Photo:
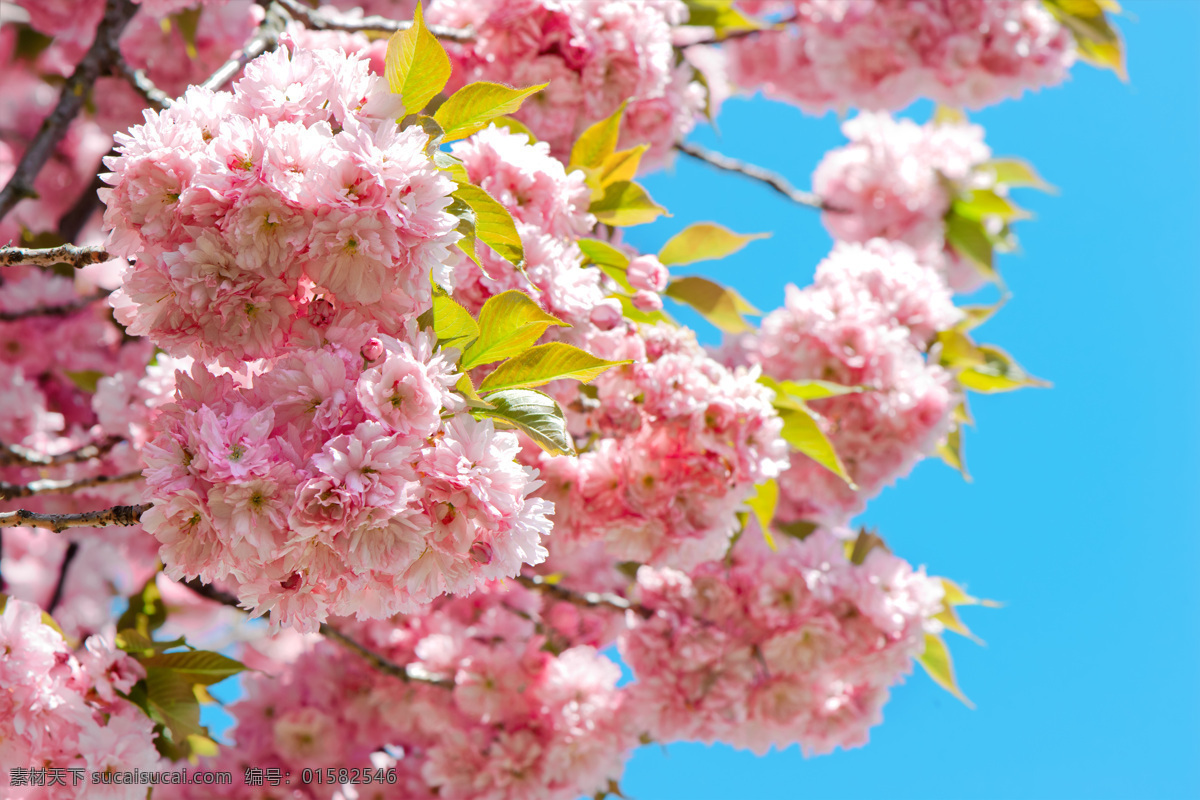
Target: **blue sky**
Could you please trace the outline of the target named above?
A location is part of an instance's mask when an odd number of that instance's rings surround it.
[[[977,335],[1008,350],[1031,372],[1054,382],[1054,388],[972,398],[977,427],[965,439],[972,484],[933,459],[874,501],[862,521],[876,526],[900,555],[1006,604],[999,610],[967,609],[966,621],[988,646],[950,639],[960,684],[978,707],[969,711],[918,671],[897,688],[866,748],[805,760],[796,748],[762,758],[727,748],[685,744],[640,749],[632,760],[621,786],[635,800],[740,800],[744,798],[1168,798],[1200,796],[1200,470],[1198,424],[1200,236],[1200,2],[1129,2],[1119,25],[1126,37],[1131,82],[1080,64],[1067,84],[975,113],[995,154],[1028,158],[1060,192],[1056,197],[1026,191],[1018,199],[1038,216],[1018,226],[1023,253],[1003,257],[999,265],[1014,297]],[[740,232],[775,231],[730,259],[690,269],[734,286],[765,311],[781,305],[785,282],[807,283],[831,244],[816,215],[748,181],[682,159],[673,174],[654,175],[646,184],[674,218],[630,231],[630,241],[651,252],[688,223],[712,218]],[[699,130],[692,140],[779,171],[805,188],[822,153],[843,142],[835,116],[811,119],[788,107],[758,100],[729,102],[718,119],[721,135]],[[920,104],[906,113],[924,121],[929,107]]]

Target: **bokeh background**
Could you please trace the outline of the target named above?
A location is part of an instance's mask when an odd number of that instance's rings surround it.
[[[1028,158],[1060,192],[1053,196],[1025,190],[1014,197],[1037,217],[1016,227],[1023,251],[997,260],[1013,298],[976,336],[1004,348],[1053,388],[971,398],[977,426],[965,436],[971,483],[934,458],[876,499],[859,521],[877,527],[898,554],[1004,604],[1002,609],[964,609],[964,620],[988,645],[948,635],[961,688],[978,707],[971,711],[934,684],[920,669],[895,690],[867,747],[806,760],[795,747],[760,758],[722,746],[683,744],[639,749],[621,786],[635,800],[740,800],[744,798],[1200,798],[1200,286],[1200,3],[1189,0],[1126,2],[1118,24],[1127,41],[1130,82],[1081,64],[1066,84],[971,114],[985,129],[994,154]],[[727,260],[679,268],[733,285],[764,312],[782,305],[785,283],[807,284],[831,243],[815,211],[793,205],[769,189],[681,157],[674,171],[649,178],[645,184],[674,217],[628,231],[628,240],[651,253],[692,221],[716,220],[739,232],[775,232]],[[719,134],[706,127],[692,136],[693,141],[777,171],[804,189],[824,151],[844,143],[836,116],[812,119],[789,107],[757,99],[729,101],[718,118]],[[714,343],[716,332],[683,311],[676,314]],[[933,109],[920,103],[903,114],[923,122]],[[991,302],[999,294],[991,289],[970,300]]]

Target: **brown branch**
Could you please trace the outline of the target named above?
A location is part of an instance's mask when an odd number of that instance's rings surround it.
[[[815,194],[797,189],[781,176],[762,167],[746,163],[730,157],[687,142],[678,142],[675,147],[680,151],[719,169],[741,174],[766,184],[795,203],[817,209],[828,211],[836,210],[825,206],[824,202]]]
[[[363,658],[377,670],[406,682],[414,682],[425,683],[445,688],[453,688],[454,684],[453,680],[437,677],[415,664],[401,665],[368,648],[328,623],[321,623],[319,630],[322,635]],[[197,594],[220,604],[245,611],[236,596],[195,579],[179,582]]]
[[[684,48],[696,45],[710,45],[743,38],[751,37],[762,33],[781,32],[787,25],[797,21],[797,17],[793,16],[771,24],[767,27],[761,28],[748,28],[735,30],[722,34],[717,34],[710,38],[686,43],[678,46]]]
[[[124,440],[118,437],[111,437],[99,442],[89,444],[74,450],[54,455],[43,454],[18,445],[6,445],[0,442],[0,466],[16,465],[37,467],[54,466],[85,461],[100,457]]]
[[[144,504],[129,506],[117,506],[95,511],[73,514],[45,514],[22,510],[7,512],[0,512],[0,528],[19,527],[31,527],[51,530],[57,533],[70,528],[89,527],[130,526],[137,524],[143,513],[151,508],[153,504]]]
[[[60,603],[64,593],[67,573],[79,550],[78,542],[70,541],[60,564],[58,577],[51,597],[45,609],[47,614],[52,614]]]
[[[591,608],[607,608],[618,611],[633,611],[644,618],[653,616],[653,611],[643,606],[631,602],[625,598],[610,593],[578,592],[547,581],[541,576],[521,574],[515,578],[516,582],[530,589],[541,592],[561,601],[567,602],[580,607]]]
[[[284,29],[289,18],[278,0],[274,0],[268,9],[266,17],[253,36],[245,45],[239,54],[228,60],[203,82],[199,86],[214,91],[219,91],[243,69],[246,64],[264,53],[274,49],[278,44],[279,36]]]
[[[143,70],[134,68],[119,53],[115,65],[117,70],[142,97],[152,106],[159,110],[163,110],[173,102],[171,97],[155,85]]]
[[[96,302],[109,296],[112,292],[102,291],[88,296],[80,297],[68,303],[51,306],[37,306],[19,311],[0,311],[0,321],[10,322],[34,317],[47,316],[68,317]]]
[[[34,182],[43,165],[50,157],[72,121],[83,107],[97,78],[111,64],[118,53],[118,38],[139,7],[130,0],[108,0],[105,12],[92,44],[63,86],[56,106],[44,120],[40,129],[22,156],[12,175],[0,193],[0,218],[4,217],[21,199],[37,197]]]
[[[59,247],[43,248],[0,247],[0,266],[30,265],[47,267],[62,263],[67,264],[77,269],[111,260],[112,256],[99,246],[79,246],[68,244]]]
[[[0,501],[50,494],[67,494],[86,488],[111,484],[131,482],[142,478],[141,470],[114,476],[101,475],[72,481],[45,479],[34,481],[28,484],[13,484],[0,481]]]
[[[312,29],[351,32],[393,32],[410,29],[411,21],[398,21],[379,16],[353,17],[333,14],[325,10],[313,9],[298,0],[275,0],[293,16],[307,27]],[[469,42],[474,40],[476,34],[470,29],[457,29],[433,25],[426,27],[436,38],[459,42]]]

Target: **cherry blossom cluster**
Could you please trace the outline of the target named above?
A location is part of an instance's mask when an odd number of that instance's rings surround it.
[[[778,380],[824,380],[864,390],[810,402],[857,490],[810,458],[795,458],[780,480],[780,520],[808,520],[842,525],[886,485],[902,476],[946,434],[959,399],[951,373],[927,361],[925,353],[937,332],[952,326],[961,316],[940,276],[917,261],[911,248],[879,238],[865,244],[839,243],[817,269],[813,285],[802,290],[789,284],[784,307],[766,315],[758,335],[739,343],[740,357],[761,366],[764,373]]]
[[[686,62],[677,65],[672,46],[672,27],[685,23],[688,11],[680,0],[599,0],[585,3],[544,0],[439,0],[428,8],[429,22],[474,30],[476,39],[470,44],[446,43],[455,68],[450,89],[472,80],[486,80],[524,87],[549,82],[549,86],[514,114],[540,139],[550,143],[553,154],[565,162],[576,137],[591,124],[612,114],[624,101],[629,101],[622,123],[622,146],[649,143],[646,163],[660,164],[668,157],[672,145],[689,132],[704,109],[705,91]]]
[[[0,616],[0,699],[0,763],[4,764],[6,784],[15,768],[61,769],[66,779],[60,786],[12,787],[5,796],[51,800],[73,800],[91,796],[88,780],[74,784],[67,769],[85,770],[86,774],[160,769],[164,767],[153,741],[153,725],[143,711],[121,697],[146,673],[135,660],[113,647],[110,639],[93,635],[78,654],[69,647],[59,632],[44,621],[44,614],[39,605],[9,597]],[[145,786],[119,786],[104,796],[121,800],[145,797]]]
[[[422,615],[353,626],[354,635],[381,655],[420,674],[440,678],[449,686],[409,683],[372,669],[360,657],[323,642],[285,666],[265,660],[260,666],[279,675],[250,677],[245,683],[246,696],[231,708],[239,721],[231,733],[236,745],[224,749],[217,764],[240,775],[246,766],[281,769],[297,776],[302,768],[340,767],[394,770],[394,783],[383,787],[386,795],[421,800],[568,800],[604,790],[622,771],[625,754],[637,744],[624,722],[618,666],[586,645],[551,652],[533,620],[539,613],[541,597],[516,586],[506,590],[496,586],[462,599],[441,599]],[[347,797],[346,789],[335,784],[304,787],[314,797]],[[230,798],[260,797],[262,788],[235,789]]]
[[[1077,54],[1072,36],[1038,0],[794,0],[790,2],[744,0],[739,4],[751,13],[766,13],[788,20],[786,28],[725,43],[731,81],[743,90],[757,90],[816,114],[855,107],[870,110],[899,110],[922,96],[953,107],[979,108],[1036,88],[1062,83]]]
[[[966,291],[975,288],[980,280],[978,273],[951,251],[944,250],[945,216],[956,196],[969,189],[992,188],[996,178],[979,168],[991,155],[980,126],[961,123],[932,121],[923,125],[879,113],[863,113],[841,126],[850,143],[827,153],[813,173],[813,189],[832,210],[824,213],[821,218],[835,239],[859,243],[878,237],[905,243],[915,249],[922,261],[941,270],[955,290]]]
[[[660,741],[688,740],[721,741],[760,753],[797,744],[809,755],[865,744],[870,726],[879,723],[889,687],[910,671],[913,658],[923,651],[925,633],[941,631],[933,616],[941,609],[942,585],[881,548],[870,551],[861,565],[847,559],[841,533],[819,530],[800,542],[780,535],[779,552],[770,552],[756,529],[738,541],[727,561],[709,562],[687,573],[644,566],[637,573],[640,602],[655,613],[647,619],[630,614],[631,628],[620,644],[622,656],[638,676],[626,700],[639,728]]]

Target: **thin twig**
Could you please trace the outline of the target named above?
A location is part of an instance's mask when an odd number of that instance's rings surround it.
[[[35,266],[51,266],[62,263],[68,264],[77,269],[111,260],[112,256],[99,246],[79,246],[68,244],[62,246],[49,248],[26,248],[6,246],[0,248],[0,266],[30,265]]]
[[[407,682],[426,683],[452,689],[455,683],[451,680],[436,677],[415,664],[400,665],[373,651],[328,623],[322,623],[319,630],[322,635],[363,658],[379,671]],[[246,611],[236,596],[195,579],[190,579],[180,584],[201,596],[227,606]]]
[[[25,484],[13,484],[0,481],[0,501],[50,494],[67,494],[86,488],[111,484],[131,482],[142,478],[142,471],[137,471],[114,476],[101,475],[72,481],[44,479]]]
[[[412,21],[398,21],[379,16],[353,17],[333,14],[326,10],[313,9],[298,0],[275,0],[293,16],[307,27],[312,29],[351,32],[393,32],[410,29]],[[459,42],[469,42],[474,40],[476,34],[470,29],[457,29],[433,25],[426,27],[436,38]]]
[[[547,594],[554,598],[580,607],[593,608],[607,608],[619,611],[633,611],[646,618],[653,616],[653,611],[643,606],[631,602],[625,598],[610,593],[578,592],[547,581],[541,576],[535,575],[530,576],[522,574],[514,579],[523,586]]]
[[[9,322],[35,317],[66,317],[88,307],[93,303],[109,296],[112,292],[106,291],[101,291],[88,296],[80,297],[68,303],[51,306],[37,306],[19,311],[0,311],[0,321]]]
[[[130,526],[137,524],[143,513],[151,508],[154,504],[144,504],[129,506],[117,506],[95,511],[73,514],[45,514],[22,510],[7,512],[0,512],[0,528],[19,527],[31,527],[51,530],[57,533],[70,528],[91,527]]]
[[[0,466],[16,465],[37,467],[54,466],[85,461],[100,457],[124,440],[118,436],[110,438],[59,454],[49,455],[37,452],[19,445],[7,445],[0,442]]]
[[[42,167],[52,154],[71,122],[83,107],[96,80],[112,62],[118,52],[117,39],[139,7],[130,0],[108,0],[105,12],[92,44],[62,88],[57,104],[43,122],[40,129],[22,156],[12,175],[0,193],[0,219],[23,199],[37,196],[34,182]]]
[[[45,609],[46,613],[52,614],[61,601],[65,589],[66,577],[69,569],[79,550],[78,542],[71,541],[68,545],[59,567],[59,572],[53,593]]]
[[[275,48],[278,44],[279,36],[286,26],[288,19],[279,0],[275,0],[268,9],[266,17],[253,36],[245,45],[239,54],[227,61],[199,86],[214,91],[219,91],[243,69],[246,64],[266,52]]]
[[[675,147],[680,151],[719,169],[738,173],[765,183],[776,191],[798,204],[822,210],[831,211],[817,195],[797,189],[781,176],[762,167],[746,163],[730,157],[687,142],[678,142]]]
[[[143,70],[135,68],[127,62],[123,56],[117,55],[116,68],[139,94],[158,110],[163,110],[172,103],[172,98],[166,93],[156,86]]]
[[[793,16],[770,24],[766,27],[760,28],[748,28],[731,31],[706,39],[688,42],[678,46],[684,48],[696,45],[710,45],[738,39],[745,38],[768,32],[780,32],[789,24],[796,22],[797,18]]]

